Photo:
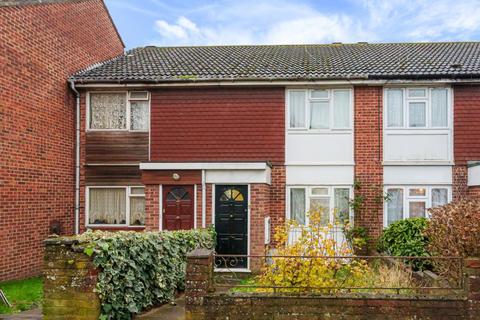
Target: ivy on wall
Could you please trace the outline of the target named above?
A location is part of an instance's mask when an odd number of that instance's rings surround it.
[[[176,290],[183,290],[185,284],[186,254],[197,247],[214,248],[215,237],[213,229],[155,232],[135,232],[129,231],[113,232],[89,231],[80,236],[81,240],[88,243],[84,250],[86,254],[93,257],[94,264],[99,270],[98,281],[96,289],[102,304],[102,315],[99,319],[131,319],[133,315],[155,305],[173,300]]]

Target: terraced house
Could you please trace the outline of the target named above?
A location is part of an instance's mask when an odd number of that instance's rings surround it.
[[[79,96],[80,174],[79,204],[76,208],[76,222],[78,230],[95,229],[169,230],[204,227],[214,224],[218,235],[218,252],[225,254],[262,254],[274,229],[288,217],[308,225],[307,211],[316,206],[328,208],[323,220],[334,222],[334,212],[341,212],[357,225],[365,226],[374,237],[379,235],[383,227],[399,219],[417,216],[428,216],[428,208],[439,206],[457,198],[480,195],[480,169],[475,163],[480,157],[480,42],[464,43],[417,43],[243,46],[169,47],[142,47],[73,75],[71,80]],[[348,204],[351,199],[362,199],[360,208],[353,212]]]

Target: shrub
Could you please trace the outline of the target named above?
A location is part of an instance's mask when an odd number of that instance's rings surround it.
[[[346,244],[340,245],[328,237],[328,233],[332,226],[325,226],[322,222],[323,208],[308,212],[309,222],[309,227],[299,225],[294,221],[289,221],[275,232],[275,240],[279,243],[283,243],[287,245],[279,247],[275,255],[264,267],[261,273],[256,280],[260,286],[269,287],[276,286],[289,287],[278,291],[294,292],[313,291],[312,287],[334,288],[351,287],[361,287],[365,280],[364,275],[368,268],[366,261],[354,259],[338,259],[333,257],[351,255],[351,250]],[[293,231],[300,235],[294,243],[288,242],[288,236]],[[319,292],[328,293],[336,291],[331,289],[318,289]]]
[[[85,253],[93,256],[94,265],[100,270],[96,289],[102,303],[102,314],[101,319],[131,319],[132,315],[156,304],[171,301],[174,297],[175,291],[184,289],[186,262],[186,254],[198,246],[209,248],[214,248],[214,229],[200,230],[155,232],[131,232],[123,231],[114,233],[97,231],[83,234],[80,239],[89,243],[85,249]]]
[[[381,252],[395,256],[416,256],[421,257],[430,255],[426,248],[428,241],[428,239],[424,233],[428,223],[428,219],[419,217],[396,221],[384,230],[377,244],[377,249]],[[412,265],[415,270],[431,269],[431,261],[424,259],[416,259],[414,260],[407,260],[405,263]]]
[[[480,256],[480,201],[476,200],[465,200],[455,201],[441,207],[430,209],[431,219],[428,227],[425,232],[429,239],[428,249],[433,255],[450,256],[459,256],[463,257],[472,256]],[[460,272],[458,263],[438,260],[444,262],[437,265],[438,272],[446,276],[454,276]]]
[[[400,220],[395,222],[385,229],[378,241],[377,245],[377,249],[381,252],[396,256],[429,256],[429,255],[426,249],[427,241],[427,237],[423,234],[428,224],[428,220],[425,218],[411,218],[409,219]]]

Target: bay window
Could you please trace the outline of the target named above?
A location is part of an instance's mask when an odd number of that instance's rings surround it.
[[[449,127],[448,121],[449,105],[449,88],[390,88],[385,90],[386,118],[386,128],[408,128],[412,129],[445,128]]]
[[[387,226],[394,222],[405,218],[422,217],[428,217],[428,209],[446,204],[450,201],[450,188],[442,186],[404,186],[400,187],[387,187],[386,190],[388,197],[385,206],[385,226]]]
[[[335,89],[295,90],[297,89],[288,91],[288,128],[291,129],[313,131],[339,129],[351,129],[352,103],[351,90],[347,89]]]
[[[87,187],[87,225],[96,226],[108,225],[115,226],[143,226],[145,223],[145,196],[144,187]]]
[[[88,97],[87,120],[87,128],[90,130],[117,130],[140,131],[148,131],[149,127],[149,96],[148,92],[142,91],[136,92],[89,92]]]
[[[322,225],[326,225],[330,223],[342,223],[350,220],[350,208],[349,203],[351,188],[347,186],[337,186],[333,187],[329,186],[293,186],[288,188],[289,190],[288,196],[289,204],[289,218],[296,221],[302,225],[308,225],[309,222],[307,213],[311,210],[321,210],[322,215],[321,220]]]

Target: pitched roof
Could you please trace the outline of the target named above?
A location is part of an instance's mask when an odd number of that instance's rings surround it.
[[[134,49],[114,59],[97,65],[74,75],[72,79],[79,82],[141,82],[148,83],[194,81],[213,81],[230,80],[239,81],[254,80],[263,81],[288,80],[380,79],[428,79],[451,78],[480,78],[480,42],[451,42],[447,43],[396,43],[374,44],[361,43],[355,44],[303,45],[257,45],[223,46],[169,47],[143,47]]]

